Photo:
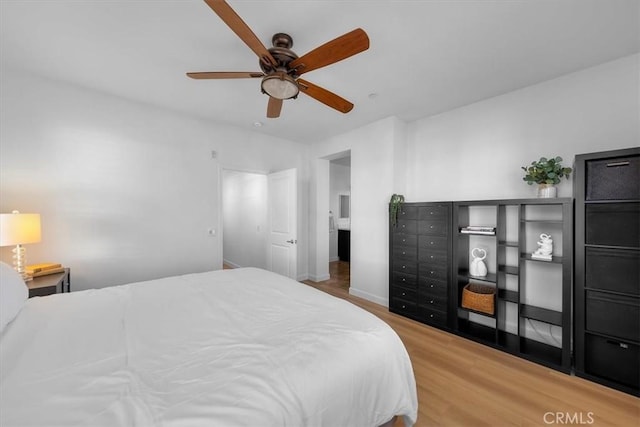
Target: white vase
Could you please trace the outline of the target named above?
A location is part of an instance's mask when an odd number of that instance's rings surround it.
[[[537,197],[540,198],[555,198],[557,195],[557,187],[553,184],[539,184],[538,186],[537,193]]]

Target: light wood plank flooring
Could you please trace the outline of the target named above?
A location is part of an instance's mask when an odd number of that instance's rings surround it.
[[[331,262],[332,278],[324,282],[303,282],[309,285],[333,295],[347,300],[384,320],[396,331],[404,343],[412,361],[417,382],[419,405],[418,426],[551,426],[555,425],[640,426],[640,399],[579,378],[561,373],[388,312],[388,308],[348,294],[348,285],[333,272],[345,267]],[[395,427],[403,425],[399,419]]]

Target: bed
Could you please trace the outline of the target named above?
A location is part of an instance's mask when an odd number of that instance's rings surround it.
[[[244,268],[193,274],[25,300],[0,335],[0,426],[15,426],[358,426],[375,427],[389,422],[395,416],[402,416],[406,426],[414,425],[417,415],[416,385],[410,360],[400,339],[384,321],[350,303],[266,270]]]

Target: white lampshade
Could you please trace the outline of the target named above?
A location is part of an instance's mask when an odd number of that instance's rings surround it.
[[[14,213],[6,214],[0,214],[0,246],[9,246],[27,244],[40,242],[41,238],[40,214],[25,214],[14,211]]]

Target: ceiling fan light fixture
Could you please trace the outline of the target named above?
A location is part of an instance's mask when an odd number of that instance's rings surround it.
[[[263,92],[274,98],[283,100],[286,99],[295,98],[299,92],[299,88],[297,83],[290,75],[283,73],[275,73],[264,77],[261,87]]]

